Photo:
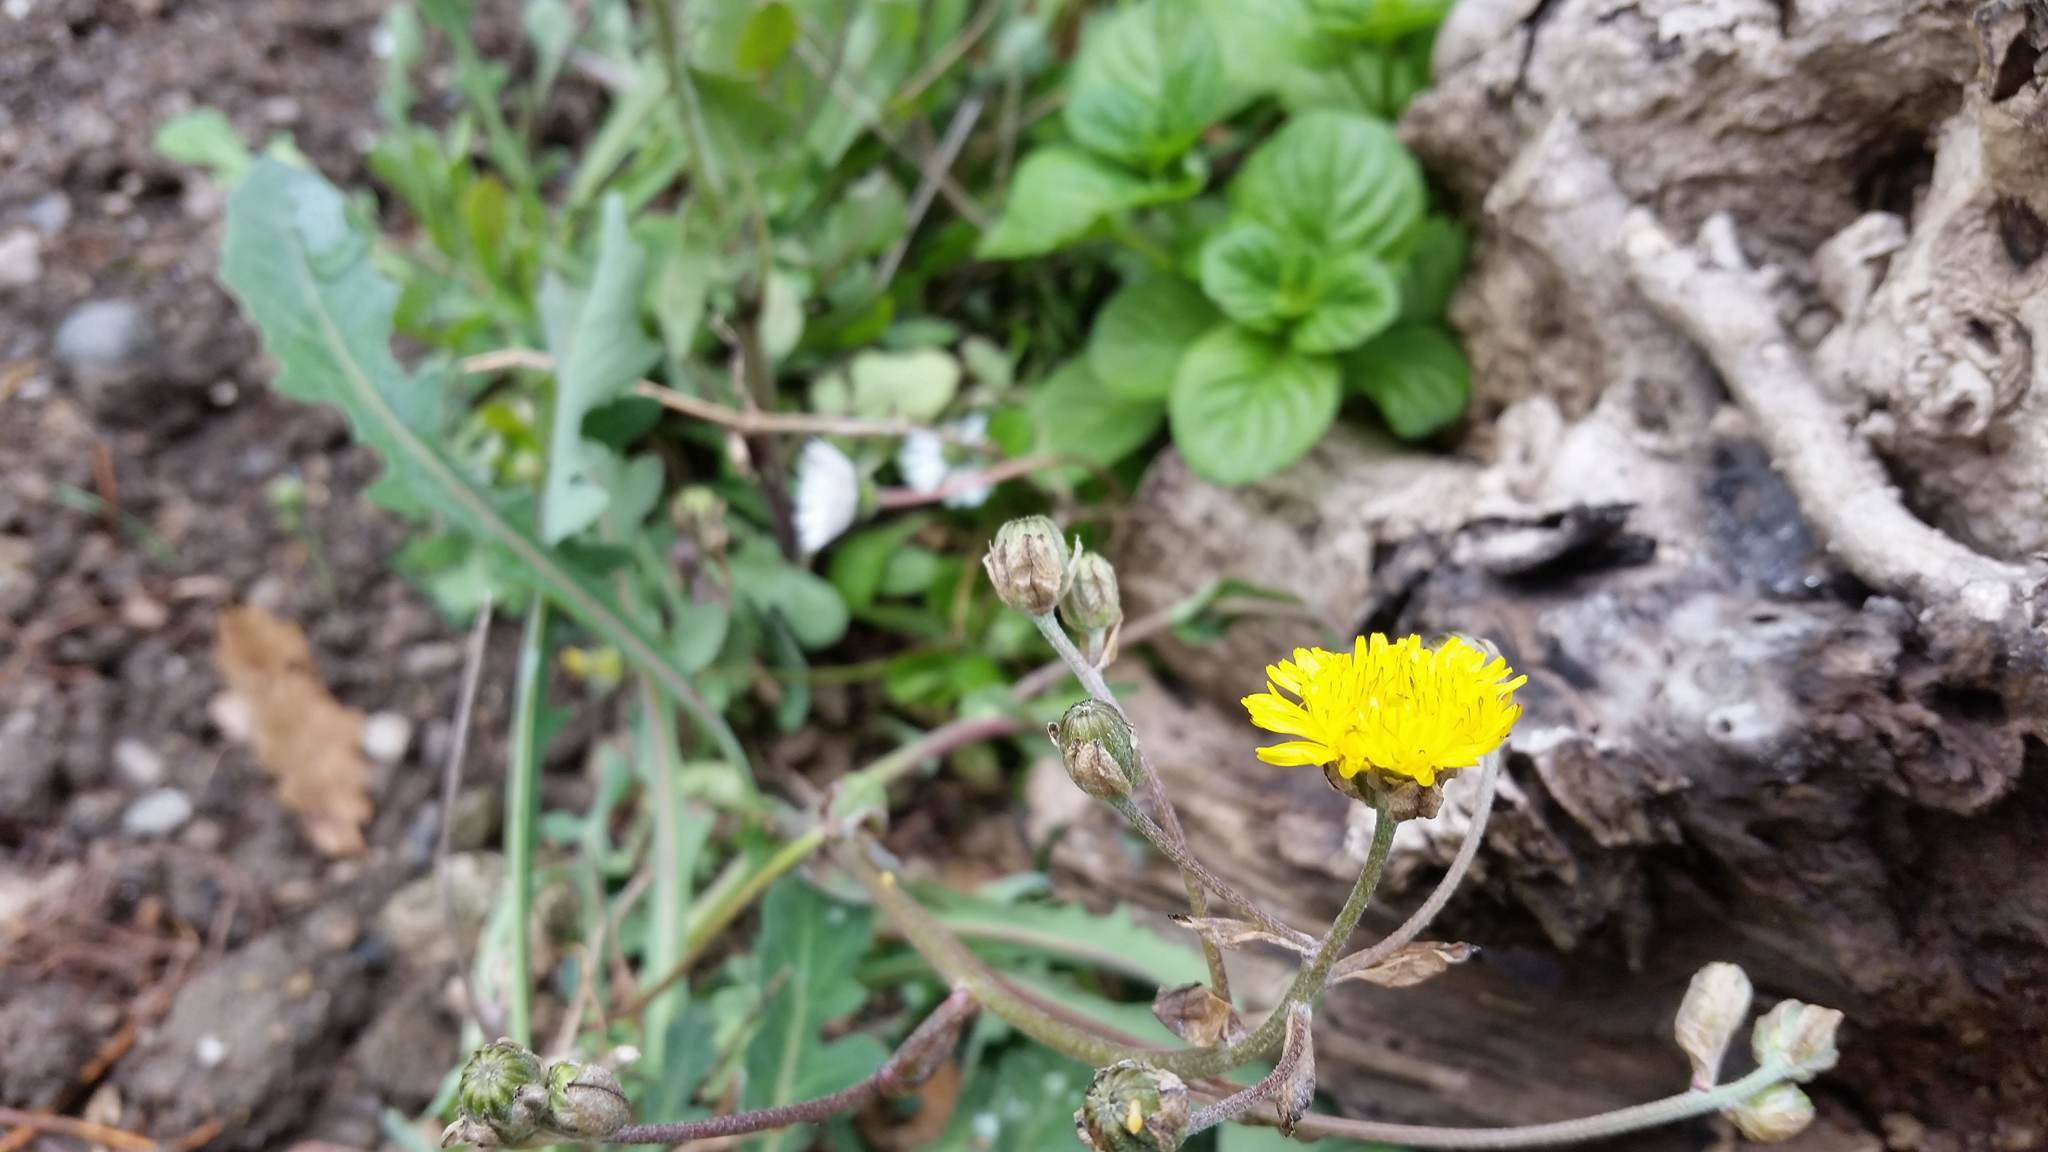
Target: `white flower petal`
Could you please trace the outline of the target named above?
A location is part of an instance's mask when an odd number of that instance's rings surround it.
[[[805,556],[814,555],[847,530],[857,517],[860,497],[860,480],[856,466],[846,454],[826,440],[812,439],[804,444],[797,461],[794,518],[799,547]]]

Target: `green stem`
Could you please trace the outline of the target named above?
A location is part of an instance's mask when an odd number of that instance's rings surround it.
[[[1073,673],[1091,697],[1111,707],[1128,722],[1128,717],[1098,668],[1082,656],[1052,612],[1031,617],[1038,630]],[[1179,850],[1175,860],[1192,857],[1185,849],[1185,835],[1175,809],[1145,748],[1134,740],[1140,770],[1152,805],[1159,813],[1158,822],[1165,840]],[[1201,947],[1213,991],[1228,1003],[1231,991],[1220,950],[1205,937]],[[1194,873],[1182,867],[1182,879],[1192,916],[1205,917],[1208,911],[1207,892]]]
[[[509,982],[507,1027],[511,1039],[524,1046],[531,1043],[530,959],[529,947],[539,764],[538,729],[545,664],[548,608],[545,600],[536,595],[527,617],[517,664],[513,721],[510,742],[503,839],[506,853],[512,929],[508,944],[511,978]]]
[[[1303,1138],[1335,1137],[1424,1148],[1467,1149],[1512,1149],[1582,1142],[1664,1125],[1730,1108],[1787,1079],[1787,1068],[1767,1063],[1742,1078],[1707,1091],[1690,1091],[1653,1101],[1587,1117],[1544,1124],[1488,1128],[1455,1128],[1379,1123],[1320,1116],[1305,1117],[1296,1131]]]
[[[1284,1040],[1288,1017],[1296,1005],[1309,1003],[1322,992],[1329,970],[1366,909],[1383,872],[1398,822],[1389,818],[1384,798],[1376,796],[1373,805],[1376,817],[1374,835],[1364,867],[1331,928],[1308,963],[1300,969],[1281,1002],[1247,1039],[1220,1049],[1187,1050],[1136,1057],[1145,1063],[1186,1077],[1220,1075],[1249,1062],[1270,1055]]]

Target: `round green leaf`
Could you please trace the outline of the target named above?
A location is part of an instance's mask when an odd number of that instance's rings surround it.
[[[1223,66],[1223,56],[1210,24],[1178,0],[1145,0],[1098,15],[1086,25],[1063,113],[1071,137],[1091,151],[1143,171],[1158,171],[1189,150],[1208,126],[1226,117],[1240,99]]]
[[[1140,178],[1075,149],[1055,146],[1027,153],[1018,167],[999,219],[981,241],[977,252],[983,259],[1013,259],[1046,254],[1081,240],[1102,217],[1142,202],[1144,182]]]
[[[1390,42],[1410,33],[1435,28],[1451,8],[1452,0],[1308,0],[1308,6],[1317,27],[1331,34],[1378,43]]]
[[[795,43],[799,29],[796,15],[789,5],[781,0],[772,0],[754,11],[747,19],[739,35],[735,56],[738,67],[744,72],[765,73],[779,64]]]
[[[1401,310],[1400,285],[1391,269],[1374,257],[1360,252],[1329,261],[1324,265],[1321,292],[1313,311],[1299,322],[1290,332],[1290,342],[1297,351],[1310,354],[1334,353],[1359,346],[1394,323]]]
[[[1123,286],[1097,315],[1086,349],[1088,367],[1109,391],[1133,400],[1163,400],[1170,390],[1181,357],[1190,346],[1217,323],[1218,313],[1200,291],[1177,277],[1156,274]]]
[[[1319,440],[1334,419],[1341,401],[1338,374],[1334,360],[1292,352],[1284,343],[1226,324],[1202,339],[1182,359],[1168,406],[1175,444],[1194,473],[1219,484],[1247,484],[1295,463]]]
[[[1427,200],[1420,167],[1386,123],[1355,113],[1319,109],[1293,118],[1249,156],[1228,190],[1232,209],[1242,217],[1259,221],[1324,253],[1359,251],[1382,253],[1401,245],[1422,218]]]
[[[1342,367],[1346,385],[1372,398],[1392,431],[1401,439],[1419,439],[1457,422],[1464,412],[1469,394],[1469,367],[1454,337],[1438,326],[1404,324],[1391,329],[1343,358]]]
[[[1451,296],[1464,272],[1469,244],[1468,234],[1460,224],[1444,216],[1430,215],[1419,227],[1403,274],[1401,318],[1405,321],[1428,322],[1444,318]]]
[[[1028,406],[1038,430],[1037,451],[1075,457],[1098,466],[1108,466],[1144,445],[1156,432],[1164,415],[1158,400],[1129,399],[1102,385],[1083,356],[1068,361],[1034,389]],[[1086,469],[1078,467],[1051,472],[1051,477],[1069,484],[1086,477]]]
[[[877,419],[899,417],[926,422],[939,416],[956,395],[962,372],[957,359],[943,350],[928,348],[902,352],[868,351],[855,355],[849,367],[852,409],[858,415]]]
[[[1223,229],[1208,240],[1202,250],[1200,276],[1203,291],[1228,317],[1256,331],[1272,333],[1314,311],[1323,291],[1322,259],[1314,249],[1265,225],[1242,220]]]

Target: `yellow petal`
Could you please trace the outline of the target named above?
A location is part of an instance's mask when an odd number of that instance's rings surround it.
[[[1256,749],[1258,758],[1265,763],[1288,767],[1313,765],[1319,766],[1337,759],[1336,752],[1321,744],[1305,741],[1296,741]]]

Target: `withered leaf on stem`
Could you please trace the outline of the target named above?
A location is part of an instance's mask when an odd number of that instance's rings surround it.
[[[296,625],[255,607],[233,607],[221,612],[216,627],[215,660],[229,691],[246,703],[252,721],[250,739],[258,762],[274,784],[280,803],[298,816],[306,836],[317,851],[331,857],[354,855],[366,850],[363,829],[374,811],[368,792],[370,769],[359,750],[365,714],[334,699],[318,673],[307,638]]]
[[[1282,935],[1250,921],[1216,917],[1196,917],[1178,914],[1170,916],[1172,922],[1197,934],[1218,948],[1232,949],[1260,943],[1276,945],[1308,956],[1315,950],[1316,941],[1304,934]]]
[[[1438,976],[1452,966],[1464,963],[1479,951],[1472,944],[1426,941],[1414,941],[1399,948],[1383,959],[1369,966],[1348,971],[1340,963],[1332,979],[1332,984],[1355,980],[1390,988],[1409,987]]]
[[[1205,984],[1193,983],[1161,990],[1151,1006],[1154,1016],[1181,1040],[1190,1045],[1204,1048],[1236,1043],[1245,1038],[1247,1032],[1235,1009]]]

